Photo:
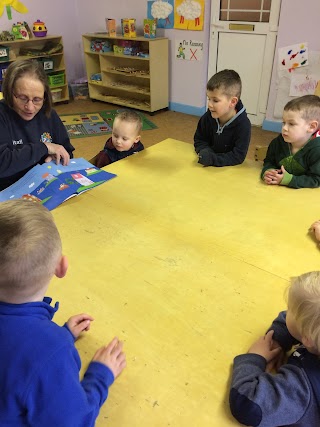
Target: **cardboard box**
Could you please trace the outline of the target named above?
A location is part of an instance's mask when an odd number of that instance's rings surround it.
[[[108,36],[112,37],[116,37],[116,23],[115,19],[113,19],[105,18],[106,27],[107,33]]]
[[[154,19],[144,19],[143,24],[144,22],[144,37],[147,38],[156,38],[156,20]]]
[[[123,36],[127,38],[135,38],[136,36],[136,19],[132,18],[123,18],[122,20],[121,18],[122,30]]]

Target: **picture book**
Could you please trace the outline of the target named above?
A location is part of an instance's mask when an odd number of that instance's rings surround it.
[[[6,189],[0,192],[0,202],[13,199],[21,198],[39,202],[45,206],[51,211],[66,200],[80,194],[108,181],[117,175],[105,171],[98,168],[82,158],[75,158],[70,160],[69,165],[65,166],[51,162],[35,166],[29,171],[19,180]]]

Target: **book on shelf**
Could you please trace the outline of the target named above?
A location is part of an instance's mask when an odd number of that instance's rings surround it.
[[[106,182],[117,176],[96,167],[83,158],[75,158],[70,160],[69,165],[65,166],[51,162],[35,166],[30,170],[18,181],[0,192],[0,202],[20,198],[40,202],[50,210],[54,209],[68,199],[89,190]]]

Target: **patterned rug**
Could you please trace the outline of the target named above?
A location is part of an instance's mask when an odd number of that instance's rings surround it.
[[[114,119],[117,113],[122,110],[118,109],[116,110],[109,110],[96,112],[76,114],[60,115],[60,117],[66,128],[70,138],[79,138],[109,134],[112,132],[112,127]],[[137,111],[137,112],[141,117],[143,125],[142,130],[149,130],[157,128],[157,126],[144,116],[145,115]]]

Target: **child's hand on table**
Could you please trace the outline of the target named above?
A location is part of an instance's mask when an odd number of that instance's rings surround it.
[[[83,313],[81,314],[75,315],[69,318],[69,319],[66,323],[73,336],[77,339],[83,331],[88,331],[90,328],[90,322],[94,320],[92,316],[91,316],[87,314]]]
[[[281,182],[283,178],[284,173],[286,172],[283,166],[282,165],[280,170],[273,169],[269,170],[268,169],[265,173],[263,179],[267,185],[279,185]]]
[[[266,359],[267,363],[268,364],[276,358],[278,357],[282,350],[280,346],[275,345],[275,349],[274,347],[274,343],[272,338],[273,336],[274,331],[270,330],[267,334],[261,337],[249,348],[248,353],[258,354]]]
[[[320,242],[320,220],[315,221],[312,225],[311,225],[309,230],[314,233],[316,239]]]
[[[117,378],[126,366],[126,359],[125,355],[122,350],[123,348],[123,344],[116,336],[109,344],[97,350],[92,360],[103,364],[107,366],[112,372],[115,378]]]

